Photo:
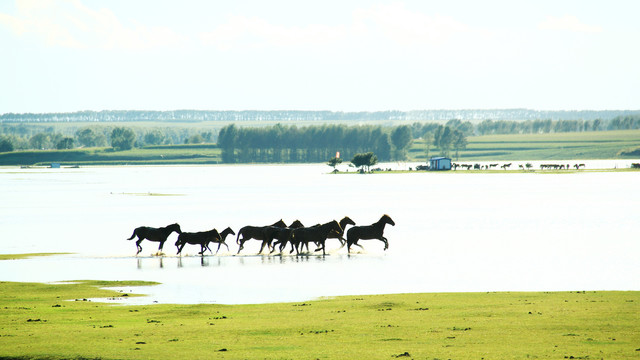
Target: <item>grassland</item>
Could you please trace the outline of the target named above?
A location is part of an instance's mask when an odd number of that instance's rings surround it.
[[[640,130],[625,130],[619,131],[510,135],[469,136],[467,149],[461,151],[459,161],[504,160],[549,160],[572,159],[606,159],[625,158],[620,151],[640,147]],[[19,151],[0,153],[0,165],[48,165],[54,161],[63,165],[98,165],[213,164],[221,163],[221,150],[214,144],[203,144],[201,145],[182,145],[152,146],[123,151],[114,151],[110,148],[97,148],[65,150]],[[426,146],[423,139],[414,140],[408,152],[409,161],[426,162]],[[430,148],[430,157],[439,154],[438,148]]]
[[[618,154],[623,150],[640,146],[640,130],[635,130],[616,131],[537,134],[511,135],[490,135],[469,137],[467,149],[460,152],[460,161],[487,160],[549,160],[572,159],[606,159],[625,158]],[[424,160],[426,156],[425,152],[426,146],[422,140],[416,140],[410,150],[410,156],[414,159]],[[431,151],[431,155],[436,153]]]
[[[640,292],[476,293],[409,294],[342,297],[297,303],[250,305],[179,305],[113,306],[84,299],[119,295],[96,286],[141,285],[145,283],[86,281],[69,284],[47,284],[0,282],[0,359],[209,359],[213,358],[240,359],[294,358],[299,359],[391,359],[395,358],[432,359],[601,359],[637,359],[640,353]]]

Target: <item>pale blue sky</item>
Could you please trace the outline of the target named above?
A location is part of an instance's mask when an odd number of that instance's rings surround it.
[[[0,112],[62,112],[84,110],[162,110],[185,109],[229,110],[263,109],[358,111],[431,109],[526,108],[542,110],[619,109],[640,109],[640,0],[578,1],[548,0],[430,1],[199,1],[115,0],[25,1],[1,0],[0,5]]]

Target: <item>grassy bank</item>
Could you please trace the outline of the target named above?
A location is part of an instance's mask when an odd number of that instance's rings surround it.
[[[631,359],[640,356],[640,292],[478,293],[432,294],[410,294],[342,297],[297,303],[250,305],[182,305],[114,306],[84,300],[89,298],[115,296],[114,291],[100,290],[96,286],[130,284],[89,281],[61,285],[0,282],[0,359],[63,358],[138,359],[260,358],[333,359],[361,358],[374,359],[410,358],[421,359],[518,359],[529,358],[552,359]]]
[[[24,253],[22,254],[0,254],[0,260],[12,260],[25,259],[34,257],[45,256],[51,256],[55,255],[70,254],[68,253]]]
[[[469,136],[467,149],[460,152],[460,161],[503,160],[548,160],[571,159],[606,159],[625,158],[620,151],[640,147],[640,129],[620,131],[511,135]],[[99,165],[182,164],[212,164],[221,163],[221,150],[215,144],[205,144],[201,145],[181,145],[151,146],[124,151],[114,151],[110,148],[97,148],[65,150],[19,151],[0,153],[0,165],[48,165],[54,161],[63,165]],[[423,140],[415,140],[408,151],[409,161],[426,161],[426,146]],[[438,148],[431,148],[429,156],[439,155]],[[451,156],[456,156],[453,150]]]

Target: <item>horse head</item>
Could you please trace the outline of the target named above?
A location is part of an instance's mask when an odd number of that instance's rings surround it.
[[[338,233],[338,234],[342,234],[343,232],[343,230],[339,223],[335,220],[334,220],[330,222],[330,231],[334,231]]]
[[[226,240],[225,239],[229,234],[233,235],[237,234],[229,227],[225,228],[220,234],[222,241]]]
[[[281,219],[275,223],[270,226],[272,226],[284,228],[288,227],[286,225],[286,223]]]
[[[395,226],[395,222],[393,221],[389,215],[385,214],[381,217],[380,222],[392,225],[393,226]]]
[[[290,228],[301,228],[305,226],[299,221],[299,220],[295,220],[289,227]]]
[[[351,225],[355,226],[355,222],[347,216],[345,216],[341,221],[340,219],[340,224],[344,231],[344,227],[347,225]]]
[[[179,234],[183,233],[182,232],[179,224],[177,222],[166,227],[168,231],[169,229],[171,233],[172,232],[174,231],[177,232]]]

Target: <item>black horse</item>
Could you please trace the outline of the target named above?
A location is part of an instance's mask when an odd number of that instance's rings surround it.
[[[344,217],[344,218],[339,221],[340,226],[342,231],[338,233],[336,232],[332,232],[328,235],[327,239],[334,238],[339,240],[341,244],[341,249],[346,243],[346,239],[344,239],[344,232],[347,225],[355,225],[355,222],[347,216]]]
[[[313,242],[321,246],[314,251],[322,250],[324,255],[326,255],[325,248],[325,243],[327,238],[331,232],[342,233],[342,229],[337,221],[333,220],[333,221],[323,224],[310,227],[305,227],[292,230],[290,241],[295,248],[298,255],[299,253],[299,247],[302,249],[306,243],[308,249],[308,243]],[[292,248],[291,252],[293,252]]]
[[[216,242],[221,242],[221,237],[218,231],[214,227],[214,229],[208,231],[198,232],[184,232],[179,235],[177,240],[175,244],[178,249],[177,255],[179,255],[186,244],[199,245],[201,246],[201,250],[199,254],[202,255],[208,247],[208,243],[213,241]]]
[[[299,220],[295,220],[291,225],[285,228],[275,227],[271,226],[266,230],[268,236],[272,239],[276,239],[277,241],[273,243],[272,249],[270,252],[270,254],[274,252],[276,248],[276,245],[279,245],[279,249],[281,254],[286,245],[290,240],[292,232],[295,229],[305,227]],[[292,246],[292,252],[293,250],[293,244]]]
[[[243,243],[251,239],[254,239],[262,241],[262,244],[259,252],[261,254],[266,244],[270,251],[272,238],[268,238],[267,228],[270,226],[282,228],[286,228],[287,227],[282,219],[271,225],[267,226],[246,226],[240,229],[238,232],[236,241],[239,246],[238,255],[243,248]],[[242,236],[242,239],[239,238]]]
[[[138,255],[142,250],[140,243],[145,239],[156,242],[160,242],[158,252],[161,252],[164,244],[170,234],[175,231],[179,234],[183,233],[182,232],[178,223],[174,223],[165,227],[157,228],[144,226],[134,229],[132,236],[126,240],[131,240],[137,236],[138,240],[136,241],[137,251],[136,255]]]
[[[220,233],[220,240],[218,241],[213,240],[210,242],[216,242],[218,243],[218,247],[216,253],[217,254],[220,248],[223,244],[226,246],[228,251],[230,250],[228,246],[225,241],[227,236],[231,234],[231,235],[235,235],[235,232],[229,227],[228,227]],[[211,252],[213,251],[208,247],[207,243],[206,248]]]
[[[344,234],[345,228],[348,225],[355,225],[355,222],[347,216],[343,217],[339,222],[341,229],[340,231],[334,230],[328,234],[327,239],[338,239],[341,244],[340,249],[345,246],[347,240],[343,238]],[[316,243],[317,249],[314,251],[318,251],[321,247],[321,243]],[[304,244],[309,252],[308,242]],[[313,226],[316,227],[321,225],[319,224]]]
[[[379,221],[371,225],[363,226],[355,226],[351,228],[347,231],[347,249],[350,254],[350,246],[355,244],[362,247],[358,244],[357,244],[358,240],[362,240],[377,239],[383,241],[385,245],[384,250],[388,249],[388,241],[383,235],[384,228],[386,224],[395,225],[395,222],[386,214],[381,217]]]
[[[220,233],[215,229],[207,231],[201,232],[189,233],[185,232],[179,235],[178,239],[175,244],[178,249],[177,255],[178,253],[179,255],[186,244],[199,245],[201,246],[201,252],[198,254],[202,255],[207,250],[213,253],[207,244],[212,243],[218,243],[218,247],[216,253],[217,254],[222,244],[224,244],[229,251],[229,246],[225,243],[226,237],[230,234],[235,234],[231,228],[228,227]]]

